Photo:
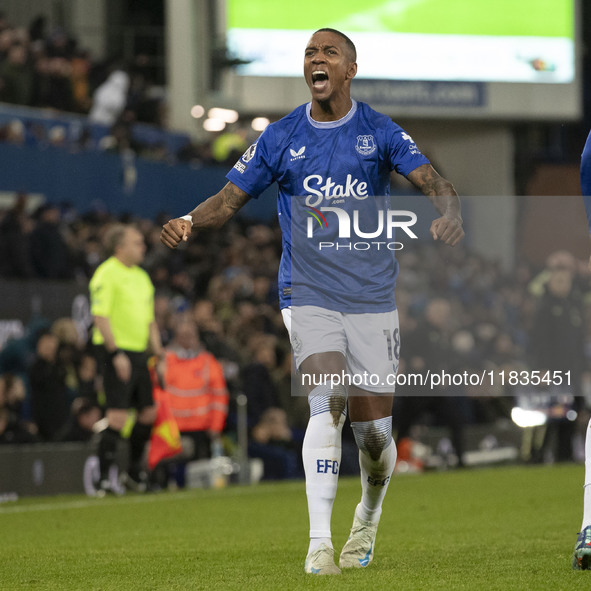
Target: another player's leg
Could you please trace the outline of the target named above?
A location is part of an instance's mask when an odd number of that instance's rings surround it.
[[[591,570],[591,418],[586,431],[585,448],[585,470],[584,493],[584,504],[583,519],[580,532],[577,538],[574,550],[572,566],[574,570]]]
[[[336,494],[341,456],[341,434],[346,415],[346,388],[341,385],[333,385],[329,382],[313,388],[309,394],[310,416],[303,444],[303,461],[305,472],[310,525],[310,543],[305,563],[305,572],[313,574],[340,574],[340,570],[335,564],[331,533],[331,518],[333,505]],[[319,376],[318,367],[325,367],[329,373],[338,373],[337,368],[344,369],[344,357],[338,352],[314,354],[302,364],[302,373]]]
[[[107,408],[106,415],[108,427],[101,432],[98,447],[98,454],[100,475],[98,483],[96,484],[97,496],[103,496],[109,493],[117,493],[117,488],[110,482],[110,474],[111,468],[115,463],[115,461],[121,430],[125,424],[127,417],[127,410],[115,408]]]
[[[373,558],[377,531],[382,509],[382,505],[396,461],[396,446],[392,438],[392,421],[391,412],[393,396],[366,393],[366,395],[349,397],[351,424],[356,442],[359,448],[362,494],[361,499],[355,510],[352,528],[348,539],[340,555],[339,564],[340,568],[362,568],[368,566]]]

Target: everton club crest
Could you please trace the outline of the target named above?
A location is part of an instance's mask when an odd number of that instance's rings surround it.
[[[357,138],[357,142],[355,147],[358,152],[363,156],[367,156],[371,154],[376,150],[376,146],[375,141],[373,135],[358,135]]]

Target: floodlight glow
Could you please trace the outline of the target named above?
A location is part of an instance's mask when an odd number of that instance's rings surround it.
[[[226,123],[233,123],[237,121],[239,117],[238,111],[232,109],[218,108],[213,108],[209,109],[208,113],[208,117],[215,119],[220,119]]]
[[[202,117],[205,113],[205,108],[201,105],[194,105],[191,109],[190,113],[192,117],[197,119]]]
[[[528,410],[518,407],[514,407],[511,412],[511,418],[516,425],[522,428],[541,426],[547,422],[547,417],[545,413],[535,410]]]
[[[214,132],[221,131],[226,127],[226,122],[218,118],[214,118],[210,117],[203,122],[203,128],[207,131]]]
[[[252,120],[251,125],[252,129],[256,131],[262,132],[268,126],[270,122],[268,118],[264,117],[257,117]]]

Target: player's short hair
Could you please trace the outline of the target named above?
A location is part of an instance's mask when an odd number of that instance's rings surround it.
[[[325,28],[321,28],[314,32],[314,34],[322,32],[328,32],[339,35],[343,39],[345,40],[348,49],[351,55],[352,61],[355,62],[357,58],[357,54],[355,45],[349,37],[340,31],[332,28],[327,27]]]
[[[114,255],[117,247],[121,244],[124,238],[126,232],[131,226],[121,223],[116,223],[109,228],[105,234],[104,241],[104,245],[108,256]]]

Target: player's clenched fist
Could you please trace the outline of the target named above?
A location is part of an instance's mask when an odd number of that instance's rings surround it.
[[[442,240],[446,245],[455,246],[464,236],[464,232],[462,226],[462,222],[461,218],[452,218],[443,216],[433,221],[430,230],[432,236],[434,240]]]
[[[181,241],[187,241],[191,233],[191,224],[187,219],[179,218],[175,218],[166,223],[163,227],[160,236],[161,242],[170,248],[175,248],[179,245]]]

